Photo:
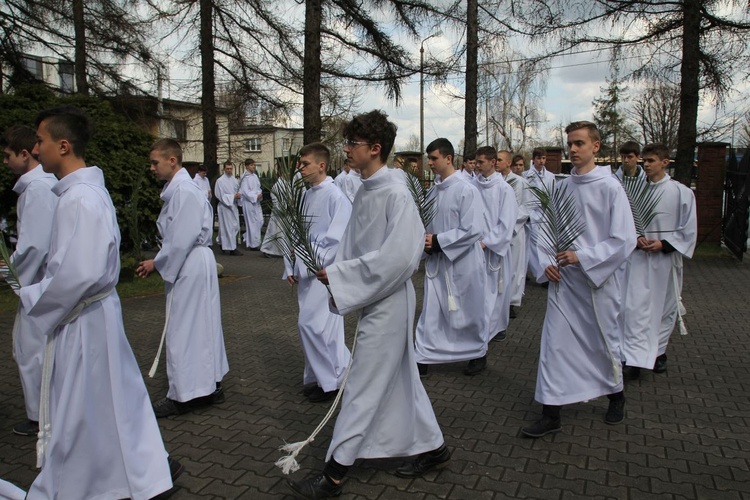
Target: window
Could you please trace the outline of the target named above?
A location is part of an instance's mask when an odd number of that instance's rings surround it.
[[[59,65],[60,89],[64,92],[74,92],[74,66],[72,63],[64,62],[60,62]]]
[[[291,139],[289,138],[282,138],[282,149],[284,153],[288,153],[290,151],[291,147]]]
[[[261,152],[261,142],[260,138],[251,138],[247,139],[246,138],[245,149],[246,152]]]
[[[162,121],[164,129],[162,130],[163,137],[175,139],[176,141],[183,142],[187,142],[187,124],[185,120],[171,119],[166,119]]]
[[[43,62],[39,59],[28,56],[22,56],[22,62],[23,66],[34,78],[39,80],[43,80]]]

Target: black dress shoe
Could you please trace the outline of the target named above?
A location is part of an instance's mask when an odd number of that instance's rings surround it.
[[[441,466],[449,461],[451,457],[451,452],[444,443],[440,448],[432,451],[423,453],[417,456],[414,461],[397,469],[395,473],[398,476],[404,478],[414,478],[423,476],[427,472]]]
[[[424,364],[420,363],[417,363],[418,370],[420,378],[427,376],[429,369],[429,365]]]
[[[618,400],[610,400],[608,410],[605,416],[605,423],[612,425],[617,424],[623,421],[625,417],[624,409],[625,405],[625,398],[622,398]]]
[[[504,330],[502,331],[497,333],[492,339],[493,342],[501,342],[506,340],[507,336],[506,331]]]
[[[324,474],[320,473],[316,475],[301,481],[297,481],[287,480],[287,484],[292,491],[302,498],[314,500],[335,497],[339,496],[342,491],[342,485],[333,483],[326,478]]]
[[[241,256],[244,254],[237,250],[233,250],[229,252],[230,255],[235,256]]]
[[[187,406],[183,403],[181,403],[166,397],[152,404],[156,418],[163,418],[184,413],[187,411]]]
[[[509,318],[511,319],[515,319],[517,316],[517,310],[516,306],[512,306],[511,304],[509,312]]]
[[[654,373],[663,373],[667,371],[667,354],[662,354],[656,358],[653,370]]]
[[[622,372],[624,380],[637,380],[640,376],[640,367],[629,366],[625,365]]]
[[[312,384],[304,387],[303,388],[301,392],[303,396],[308,397],[320,387],[316,384]]]
[[[184,472],[185,468],[181,463],[174,459],[170,456],[168,456],[168,464],[169,466],[171,479],[174,484],[181,475]]]
[[[326,392],[321,388],[316,386],[308,397],[308,401],[315,403],[328,401],[336,397],[338,389],[331,391]]]
[[[531,438],[539,438],[551,433],[558,432],[561,430],[561,419],[549,417],[543,414],[542,418],[530,426],[521,429],[522,434]]]
[[[474,376],[482,372],[486,367],[487,361],[487,357],[486,355],[482,357],[470,360],[465,368],[463,373],[468,376]]]
[[[14,426],[12,430],[14,434],[22,436],[37,436],[39,431],[39,426],[38,421],[33,421],[28,419],[21,423]]]

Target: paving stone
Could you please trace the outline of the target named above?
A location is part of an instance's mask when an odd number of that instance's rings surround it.
[[[690,313],[685,319],[691,335],[671,337],[667,374],[644,372],[640,380],[627,384],[627,420],[620,426],[605,426],[606,397],[565,407],[562,432],[539,439],[520,438],[519,429],[539,418],[541,406],[533,400],[546,290],[529,282],[520,315],[510,323],[507,342],[490,346],[489,369],[478,377],[464,377],[462,362],[437,367],[423,381],[449,446],[455,451],[448,467],[411,481],[395,477],[392,472],[403,460],[357,461],[346,480],[345,498],[375,500],[407,499],[616,498],[643,500],[654,498],[734,499],[750,497],[750,364],[750,336],[746,325],[750,324],[750,264],[722,258],[686,261],[683,299]],[[296,297],[281,279],[281,261],[263,258],[256,252],[232,259],[219,255],[228,277],[220,279],[223,325],[231,370],[224,381],[226,403],[159,421],[167,450],[187,467],[171,499],[251,499],[291,498],[284,475],[273,463],[282,456],[279,445],[305,439],[328,411],[329,405],[309,405],[300,394],[304,361],[297,336]],[[25,417],[16,367],[7,348],[0,356],[0,477],[27,489],[35,477],[35,440],[11,435],[10,427]],[[129,339],[144,376],[153,360],[164,319],[164,295],[123,300],[124,321]],[[332,421],[298,458],[303,469],[293,475],[296,480],[321,469],[333,427]],[[167,392],[166,369],[162,366],[154,379],[144,379],[153,401]],[[11,315],[0,315],[0,345],[10,345]],[[413,277],[421,305],[423,271]],[[356,318],[345,318],[349,344]]]

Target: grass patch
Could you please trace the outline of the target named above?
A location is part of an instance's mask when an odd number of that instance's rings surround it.
[[[734,258],[734,256],[724,247],[719,243],[712,242],[705,242],[696,246],[694,253],[694,258]]]
[[[154,273],[145,279],[136,278],[131,282],[122,282],[117,284],[117,292],[121,299],[146,296],[164,293],[164,282],[158,273]],[[13,313],[17,310],[18,304],[18,298],[9,287],[3,286],[0,289],[0,314]]]

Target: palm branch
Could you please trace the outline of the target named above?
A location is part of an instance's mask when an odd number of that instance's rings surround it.
[[[658,213],[656,209],[660,201],[662,194],[651,188],[649,183],[637,177],[632,177],[623,175],[621,182],[626,193],[631,209],[638,237],[645,237],[646,233],[646,229]]]
[[[314,275],[323,268],[324,259],[325,255],[320,255],[317,244],[310,238],[310,232],[313,216],[308,212],[305,200],[305,178],[298,174],[296,167],[298,157],[290,155],[280,166],[279,176],[282,180],[277,189],[277,202],[273,208],[273,213],[276,217],[280,234],[273,239],[293,267],[297,258],[302,263],[310,275]]]
[[[404,171],[405,176],[408,188],[411,195],[418,210],[421,219],[425,228],[427,228],[434,218],[437,211],[436,197],[431,195],[430,191],[419,178],[419,173],[416,169],[412,168]]]
[[[18,291],[21,287],[18,275],[10,259],[10,253],[6,245],[4,232],[0,230],[0,262],[0,275],[5,279],[0,281],[0,283],[5,283],[13,289]]]
[[[574,198],[567,190],[567,185],[558,185],[554,182],[549,186],[543,183],[541,187],[529,186],[529,190],[538,199],[541,217],[536,230],[532,232],[534,243],[548,255],[553,265],[557,266],[557,255],[572,248],[576,239],[585,231],[585,223],[581,216]]]

